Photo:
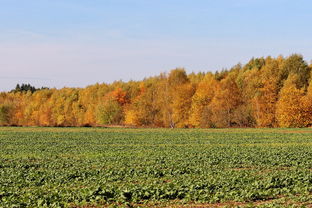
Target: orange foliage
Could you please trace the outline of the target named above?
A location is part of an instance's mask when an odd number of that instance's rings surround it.
[[[97,84],[82,88],[40,89],[33,92],[29,91],[14,91],[0,94],[0,125],[45,126],[95,126],[103,124],[123,124],[141,126],[166,127],[281,127],[301,127],[312,126],[312,77],[311,66],[308,66],[300,54],[287,57],[253,59],[244,66],[238,65],[229,70],[213,73],[192,73],[188,75],[184,69],[174,69],[170,73],[144,79],[143,81],[117,82],[110,84]]]
[[[303,90],[296,87],[296,83],[298,79],[298,76],[294,74],[291,74],[285,82],[284,86],[281,90],[279,99],[277,105],[277,117],[279,124],[280,127],[303,127],[304,125],[304,117],[302,104],[302,100],[304,95],[304,91]]]
[[[112,91],[110,95],[107,96],[112,96],[120,105],[124,105],[128,103],[127,95],[125,91],[124,91],[120,88],[115,89],[114,91]]]

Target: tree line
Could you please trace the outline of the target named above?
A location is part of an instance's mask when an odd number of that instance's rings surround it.
[[[147,78],[141,81],[133,81],[125,82],[119,81],[109,84],[96,84],[83,88],[70,88],[54,89],[42,88],[38,89],[28,85],[19,86],[13,91],[0,93],[0,125],[11,126],[88,126],[111,125],[126,125],[144,127],[210,128],[233,127],[305,127],[312,126],[312,83],[311,72],[312,66],[307,63],[301,55],[295,54],[287,57],[280,56],[276,58],[271,57],[253,58],[245,65],[238,64],[230,69],[214,72],[205,72],[187,74],[184,69],[178,68],[154,77]]]

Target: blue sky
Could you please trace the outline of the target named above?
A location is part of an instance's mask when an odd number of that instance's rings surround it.
[[[239,62],[246,63],[251,57],[287,55],[294,53],[301,53],[309,63],[312,58],[312,29],[311,25],[312,15],[312,2],[308,0],[194,0],[81,0],[0,0],[0,91],[12,89],[18,83],[30,83],[38,87],[44,86],[61,88],[65,86],[72,87],[82,87],[99,82],[110,82],[121,79],[125,81],[132,79],[137,80],[164,72],[177,67],[185,67],[188,72],[213,71],[231,67]]]

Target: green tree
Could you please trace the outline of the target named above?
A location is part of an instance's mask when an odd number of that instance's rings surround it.
[[[304,60],[302,56],[297,54],[294,54],[285,59],[281,67],[280,76],[280,87],[282,87],[282,83],[288,78],[289,74],[295,74],[299,77],[298,78],[295,84],[297,85],[297,88],[307,87],[308,85],[309,80],[311,71],[311,68],[309,68],[307,63]]]
[[[10,106],[6,104],[1,104],[0,107],[0,125],[9,125],[10,118],[10,114],[11,106]]]
[[[119,101],[117,101],[113,99],[107,99],[103,104],[99,104],[98,108],[97,109],[97,120],[99,124],[109,125],[116,124],[120,124],[123,118],[123,112],[122,108],[118,102]]]

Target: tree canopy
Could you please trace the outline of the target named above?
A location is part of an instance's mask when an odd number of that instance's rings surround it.
[[[0,125],[39,126],[86,126],[109,125],[123,125],[161,127],[199,127],[203,128],[218,127],[301,127],[312,126],[312,87],[311,68],[301,55],[295,54],[288,57],[267,57],[253,58],[245,65],[238,64],[230,69],[224,69],[218,72],[203,72],[187,74],[184,68],[173,69],[168,73],[163,73],[158,76],[147,78],[141,81],[132,81],[126,82],[118,81],[111,84],[96,84],[83,88],[65,88],[59,89],[37,88],[29,84],[18,84],[14,90],[4,93],[0,93]]]

